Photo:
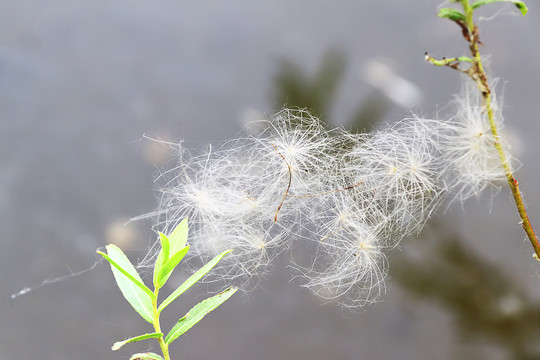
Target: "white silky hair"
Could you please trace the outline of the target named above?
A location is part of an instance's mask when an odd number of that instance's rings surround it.
[[[469,82],[456,99],[455,113],[447,119],[427,119],[414,116],[368,134],[351,134],[342,129],[325,129],[318,119],[304,110],[285,109],[249,128],[260,129],[229,141],[218,149],[195,153],[180,147],[177,166],[163,173],[157,180],[162,184],[160,209],[149,215],[156,219],[156,229],[168,233],[187,216],[189,224],[190,256],[206,261],[226,249],[234,250],[219,263],[207,280],[227,284],[235,283],[247,289],[267,274],[276,256],[293,244],[308,243],[313,251],[310,264],[296,265],[304,286],[323,298],[339,301],[342,306],[357,308],[376,301],[385,290],[384,281],[387,274],[387,254],[405,238],[419,233],[427,221],[443,202],[460,201],[479,194],[486,187],[503,178],[504,174],[481,100]],[[139,266],[150,266],[156,255],[154,248]],[[496,100],[494,110],[498,127],[503,124]]]
[[[482,103],[482,98],[472,81],[466,81],[463,86],[461,94],[454,99],[457,106],[457,112],[448,122],[448,131],[444,133],[442,141],[445,151],[444,156],[450,178],[449,183],[452,195],[459,201],[463,201],[471,197],[478,197],[483,190],[490,186],[496,186],[507,178],[498,152],[494,145],[496,141],[502,146],[507,156],[508,165],[512,168],[518,163],[511,155],[510,147],[504,136],[495,137],[492,133],[487,113]],[[500,105],[502,101],[492,92],[491,96],[494,121],[498,129],[499,134],[504,131],[503,120]]]

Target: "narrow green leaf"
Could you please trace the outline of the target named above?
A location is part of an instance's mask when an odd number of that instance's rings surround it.
[[[472,8],[475,9],[486,4],[497,2],[507,2],[512,3],[519,9],[523,16],[525,16],[529,10],[523,1],[515,0],[478,0],[472,4]]]
[[[168,237],[170,244],[170,253],[174,254],[186,246],[187,239],[188,235],[188,220],[186,217],[173,231]]]
[[[101,255],[110,263],[112,271],[118,286],[126,299],[139,314],[146,320],[151,323],[153,322],[152,300],[156,300],[153,292],[145,286],[141,278],[125,254],[116,246],[111,244],[106,246],[107,254],[100,251],[97,252]]]
[[[161,288],[158,285],[158,275],[160,271],[163,266],[169,259],[170,247],[170,243],[168,238],[164,233],[159,232],[161,247],[161,249],[156,260],[154,270],[153,279],[153,283],[155,288]]]
[[[123,341],[115,342],[112,347],[112,350],[115,351],[119,350],[121,347],[128,343],[139,341],[151,338],[159,338],[163,336],[163,333],[148,333],[139,336],[127,339]]]
[[[178,224],[169,236],[167,236],[160,232],[160,237],[162,248],[156,260],[154,271],[153,281],[155,288],[159,288],[165,283],[158,281],[162,268],[169,259],[170,254],[175,254],[184,248],[187,242],[188,228],[187,217],[180,224]]]
[[[169,259],[170,249],[170,242],[167,236],[164,234],[160,232],[159,234],[160,236],[160,240],[162,248],[163,262],[164,263]]]
[[[450,8],[441,8],[439,11],[438,16],[442,18],[447,18],[454,21],[465,21],[466,19],[465,15],[461,12],[458,10]]]
[[[204,300],[195,306],[182,318],[179,321],[170,331],[165,338],[166,344],[170,344],[176,339],[187,331],[197,323],[204,318],[205,315],[212,311],[232,296],[237,290],[236,288],[230,288],[214,296]]]
[[[129,360],[164,360],[160,355],[153,353],[148,352],[146,353],[138,353],[131,356]]]
[[[161,268],[157,278],[157,287],[162,287],[168,279],[176,267],[184,257],[189,250],[189,246],[186,246],[171,257]]]
[[[145,285],[135,269],[127,257],[122,251],[121,249],[112,244],[106,246],[108,254],[98,251],[96,252],[101,255],[110,263],[113,270],[117,270],[126,277],[130,280],[153,299],[155,299],[155,294]]]
[[[170,295],[162,302],[158,309],[158,313],[160,312],[173,301],[203,277],[209,271],[228,253],[233,250],[227,250],[218,255],[196,272],[192,275],[182,284]]]

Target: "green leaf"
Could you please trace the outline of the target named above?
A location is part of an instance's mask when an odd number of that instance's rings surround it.
[[[170,248],[170,244],[169,240],[167,236],[160,232],[159,235],[160,235],[161,249],[156,260],[154,270],[153,279],[154,287],[159,289],[158,282],[158,275],[160,271],[163,266],[169,259]]]
[[[181,251],[186,247],[188,232],[188,223],[186,217],[180,224],[179,223],[168,237],[159,232],[162,246],[162,249],[159,254],[155,265],[153,281],[156,288],[160,288],[167,281],[158,281],[162,268],[169,259],[169,254],[176,254]]]
[[[123,250],[112,244],[106,246],[108,254],[106,254],[98,250],[97,253],[103,256],[111,265],[113,273],[117,270],[126,277],[130,280],[153,299],[155,299],[155,294],[145,285],[137,272],[127,257],[122,251]]]
[[[154,293],[148,288],[144,284],[141,278],[125,254],[116,246],[111,244],[106,246],[107,254],[97,250],[97,253],[101,255],[111,264],[111,268],[117,284],[125,298],[140,315],[146,320],[152,324],[153,318],[152,301],[156,299]]]
[[[129,360],[164,360],[160,355],[153,353],[148,352],[146,353],[138,353],[131,356]]]
[[[188,234],[188,220],[186,217],[173,231],[168,237],[170,244],[170,253],[174,254],[185,247],[186,245]]]
[[[176,267],[184,257],[189,250],[189,246],[186,246],[171,257],[161,268],[159,273],[157,277],[157,287],[159,288],[163,286],[170,276]]]
[[[161,253],[162,257],[163,257],[162,261],[162,265],[169,259],[170,249],[170,242],[167,236],[164,234],[160,232],[159,234],[160,236],[160,240],[162,248]]]
[[[465,15],[461,12],[458,10],[450,8],[441,8],[439,11],[438,16],[442,18],[447,18],[454,21],[465,21],[466,19]]]
[[[235,288],[230,288],[214,296],[204,300],[195,306],[182,318],[179,321],[170,331],[165,338],[165,343],[169,344],[187,331],[197,323],[204,318],[204,316],[215,309],[233,295],[238,290]]]
[[[158,314],[167,306],[178,297],[197,282],[221,260],[223,256],[232,251],[233,250],[227,250],[218,255],[196,272],[192,275],[182,284],[170,295],[162,302],[158,309]]]
[[[472,8],[475,9],[486,4],[497,2],[508,2],[512,3],[519,9],[523,16],[525,16],[529,10],[523,1],[515,0],[478,0],[472,4]]]
[[[151,338],[159,338],[163,336],[163,333],[148,333],[139,336],[124,340],[124,341],[115,342],[112,347],[112,350],[115,351],[119,350],[121,347],[128,343],[139,341]]]

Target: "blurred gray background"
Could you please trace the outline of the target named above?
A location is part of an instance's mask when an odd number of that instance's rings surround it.
[[[440,1],[416,0],[338,1],[273,1],[1,0],[0,5],[0,322],[0,360],[127,359],[131,353],[149,349],[146,344],[128,346],[116,354],[109,350],[113,342],[151,329],[123,299],[115,285],[109,267],[103,263],[85,274],[41,287],[42,282],[90,268],[98,259],[94,249],[114,240],[136,261],[154,238],[149,221],[122,226],[126,219],[154,210],[158,201],[152,177],[167,163],[167,152],[157,144],[144,139],[144,135],[175,141],[183,139],[189,148],[222,142],[236,135],[244,122],[271,114],[285,104],[310,107],[332,124],[360,129],[390,123],[408,115],[410,109],[432,116],[460,90],[460,76],[449,69],[435,68],[422,61],[426,50],[436,57],[463,55],[467,48],[454,23],[435,17]],[[508,190],[503,186],[502,191],[456,206],[434,220],[423,236],[403,242],[390,261],[391,277],[383,300],[359,313],[342,312],[336,304],[325,304],[292,281],[285,257],[259,288],[244,296],[236,295],[171,347],[176,359],[400,359],[540,359],[540,265],[533,260]],[[540,90],[540,4],[529,0],[530,14],[521,19],[510,6],[495,5],[481,13],[488,18],[503,9],[496,19],[481,21],[482,52],[492,54],[491,73],[501,78],[499,90],[504,90],[506,128],[516,154],[523,164],[517,173],[533,222],[540,226],[539,98]],[[164,313],[167,329],[193,304],[207,295],[203,284]],[[36,289],[13,300],[9,296],[26,287]],[[181,271],[170,284],[183,280]]]

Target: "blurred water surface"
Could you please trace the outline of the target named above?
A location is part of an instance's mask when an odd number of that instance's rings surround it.
[[[0,239],[3,248],[0,254],[0,359],[99,359],[124,358],[147,345],[134,345],[118,354],[110,352],[112,342],[147,330],[145,324],[121,297],[105,264],[83,275],[41,287],[12,301],[8,296],[27,286],[34,287],[47,280],[89,268],[98,260],[94,250],[114,238],[137,260],[154,237],[145,221],[124,228],[124,220],[152,210],[157,204],[153,180],[157,168],[150,163],[163,161],[163,153],[142,136],[184,141],[188,146],[199,147],[233,138],[245,120],[270,114],[282,105],[276,102],[296,103],[279,78],[292,64],[312,79],[331,50],[341,55],[340,80],[335,85],[330,98],[313,95],[325,117],[335,124],[347,123],[370,105],[363,118],[391,122],[409,114],[409,110],[385,97],[365,73],[366,64],[384,63],[423,94],[415,112],[432,115],[459,90],[460,78],[449,70],[432,68],[422,61],[425,50],[438,57],[460,55],[467,51],[455,25],[436,17],[437,1],[298,1],[131,1],[1,0],[0,9]],[[520,228],[509,194],[504,187],[500,193],[449,210],[422,238],[406,241],[391,263],[393,277],[383,301],[357,314],[343,314],[335,304],[321,305],[321,301],[289,281],[292,273],[284,257],[259,290],[234,298],[194,328],[172,350],[180,359],[271,359],[534,359],[540,354],[533,335],[540,334],[538,266]],[[504,84],[506,124],[518,157],[524,164],[517,174],[534,223],[540,224],[540,189],[536,186],[540,165],[536,154],[540,151],[538,114],[540,5],[529,0],[530,13],[522,19],[507,6],[497,19],[481,21],[483,52],[493,54],[491,71]],[[205,293],[202,285],[166,313],[167,328]],[[313,83],[292,78],[293,87],[313,89]],[[183,280],[181,272],[173,283]],[[485,11],[486,18],[497,11]]]

